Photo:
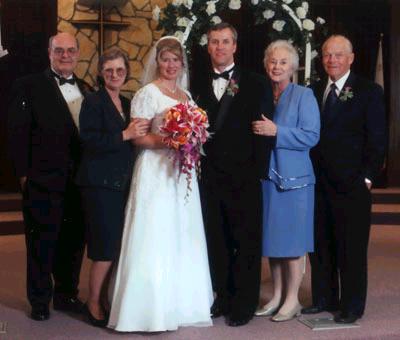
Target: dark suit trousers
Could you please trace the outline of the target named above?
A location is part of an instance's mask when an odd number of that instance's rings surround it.
[[[201,193],[211,273],[214,291],[230,311],[231,317],[246,317],[253,314],[258,304],[260,276],[261,242],[261,196],[260,181],[253,179],[245,179],[239,180],[234,176],[218,172],[208,167],[202,174],[201,185]]]
[[[23,209],[27,254],[27,293],[29,302],[33,305],[48,305],[53,295],[53,285],[52,274],[54,279],[54,294],[62,296],[77,296],[78,290],[79,278],[85,242],[85,231],[82,220],[82,215],[78,190],[72,183],[68,185],[65,193],[49,191],[36,185],[28,180],[23,195]]]
[[[360,316],[364,313],[367,291],[367,255],[370,229],[371,203],[371,194],[363,181],[349,192],[339,193],[325,180],[320,180],[316,186],[315,223],[315,252],[310,255],[312,270],[312,285],[313,303],[330,307],[339,307],[340,311],[353,313]]]

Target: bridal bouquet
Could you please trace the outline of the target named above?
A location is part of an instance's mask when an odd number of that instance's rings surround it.
[[[189,103],[181,103],[169,109],[164,118],[164,123],[159,129],[165,136],[163,140],[166,145],[170,147],[175,151],[174,158],[176,164],[178,164],[180,174],[182,173],[186,175],[188,193],[192,189],[190,187],[192,176],[192,170],[196,169],[197,174],[199,174],[200,168],[200,160],[201,148],[209,136],[207,129],[209,126],[208,118],[206,112],[202,109]]]

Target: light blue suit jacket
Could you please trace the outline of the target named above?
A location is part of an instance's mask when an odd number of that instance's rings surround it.
[[[280,99],[275,109],[274,116],[274,122],[277,126],[276,146],[272,151],[269,170],[269,179],[275,183],[282,190],[289,190],[304,187],[311,184],[315,184],[315,178],[312,164],[309,154],[310,148],[316,145],[319,139],[320,127],[320,117],[318,105],[311,89],[291,83],[290,83],[281,94]]]

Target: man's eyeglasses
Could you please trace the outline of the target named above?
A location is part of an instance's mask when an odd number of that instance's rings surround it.
[[[70,56],[73,56],[77,54],[78,53],[78,49],[76,48],[70,48],[64,49],[60,47],[55,47],[57,48],[53,48],[52,51],[55,55],[60,56],[64,55],[64,53],[65,53]]]
[[[114,72],[120,77],[125,76],[127,71],[126,68],[121,67],[119,68],[115,68],[117,69],[112,68],[108,68],[103,70],[104,74],[107,76],[113,76]]]

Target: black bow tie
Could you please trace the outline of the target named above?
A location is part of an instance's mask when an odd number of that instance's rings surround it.
[[[229,70],[225,71],[221,73],[219,73],[213,72],[212,74],[212,78],[215,80],[219,78],[223,78],[227,80],[231,79],[230,78],[230,74],[233,70],[233,68],[232,68]]]
[[[74,77],[67,79],[58,75],[58,74],[52,71],[53,76],[57,78],[59,81],[59,85],[61,86],[67,83],[72,84],[70,85],[74,85],[76,81],[75,81]]]

